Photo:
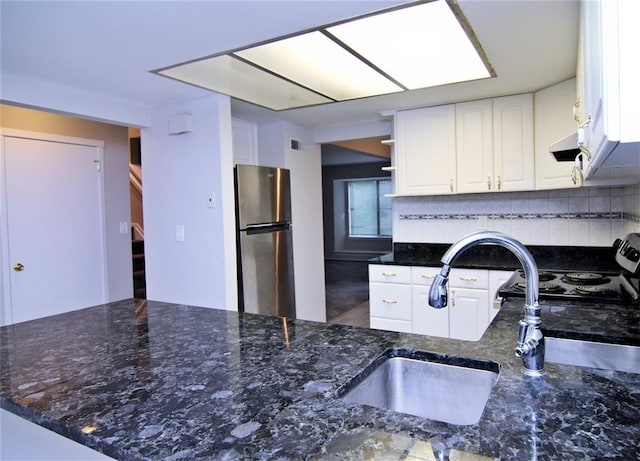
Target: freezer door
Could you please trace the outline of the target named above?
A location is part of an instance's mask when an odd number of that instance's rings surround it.
[[[282,222],[291,222],[290,201],[290,175],[288,169],[256,166],[250,165],[236,165],[236,182],[238,217],[239,229],[246,229],[248,225],[255,224]]]
[[[291,230],[279,230],[272,232],[264,232],[254,233],[240,232],[240,249],[241,279],[239,283],[240,289],[240,302],[244,307],[245,312],[295,318],[295,302]]]

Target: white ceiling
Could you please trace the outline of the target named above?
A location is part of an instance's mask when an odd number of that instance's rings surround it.
[[[203,95],[206,91],[150,73],[154,69],[222,52],[406,2],[385,0],[191,1],[22,1],[2,0],[0,4],[1,28],[1,71],[67,86],[150,106],[172,100]],[[276,112],[234,100],[231,105],[234,116],[257,121],[284,119],[310,127],[336,125],[380,119],[380,111],[416,107],[533,91],[575,76],[578,33],[578,0],[459,0],[459,4],[476,34],[497,74],[496,78],[312,107]]]

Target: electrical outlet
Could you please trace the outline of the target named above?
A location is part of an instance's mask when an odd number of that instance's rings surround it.
[[[184,225],[177,225],[176,228],[176,241],[180,242],[184,242]]]

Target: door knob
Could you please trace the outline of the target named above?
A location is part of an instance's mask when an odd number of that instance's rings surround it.
[[[17,263],[13,265],[13,267],[14,271],[19,272],[23,271],[24,269],[24,265],[21,263]]]

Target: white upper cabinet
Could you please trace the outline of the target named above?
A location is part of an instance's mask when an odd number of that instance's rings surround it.
[[[557,162],[549,150],[549,146],[553,143],[576,132],[577,125],[573,115],[573,108],[576,102],[576,79],[571,79],[539,91],[534,94],[535,130],[535,180],[536,189],[556,189],[576,187],[571,178],[574,162]]]
[[[512,191],[533,189],[535,183],[533,139],[533,107],[531,94],[523,94],[492,99],[472,101],[456,104],[457,176],[457,192],[462,193]]]
[[[487,99],[456,104],[457,191],[460,193],[487,192],[493,191],[495,187],[493,140],[493,120],[492,99]]]
[[[581,1],[580,32],[580,50],[578,76],[580,122],[584,124],[584,141],[591,154],[591,159],[585,158],[585,178],[598,177],[637,177],[640,171],[640,112],[637,107],[640,100],[640,61],[638,57],[638,44],[640,40],[640,29],[636,26],[640,20],[640,3],[636,0],[600,1],[602,0]]]
[[[493,99],[493,139],[494,153],[495,191],[512,191],[533,190],[535,186],[534,154],[533,113],[533,95],[529,93]]]
[[[395,143],[396,193],[400,195],[425,195],[450,194],[455,192],[456,164],[455,105],[440,106],[411,110],[397,111],[395,118]]]

